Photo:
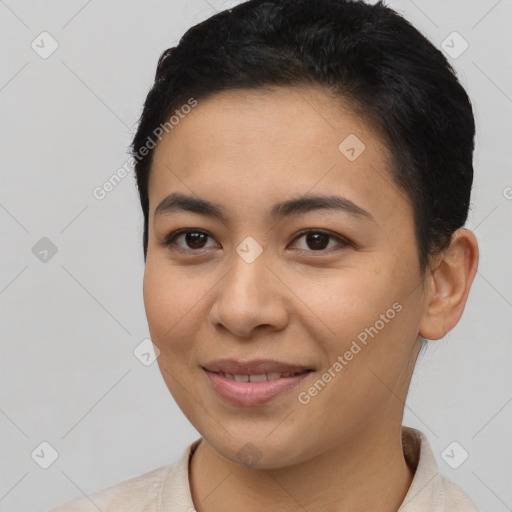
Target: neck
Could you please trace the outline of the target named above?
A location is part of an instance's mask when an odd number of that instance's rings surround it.
[[[239,509],[249,512],[260,512],[263,506],[274,507],[277,503],[283,512],[302,509],[310,511],[333,512],[337,511],[354,512],[364,509],[373,509],[382,512],[396,512],[403,501],[412,481],[413,472],[407,465],[403,454],[400,424],[383,430],[381,423],[377,428],[374,423],[346,442],[302,463],[289,467],[263,470],[241,466],[222,457],[203,438],[192,458],[190,470],[191,493],[197,512],[213,512]]]

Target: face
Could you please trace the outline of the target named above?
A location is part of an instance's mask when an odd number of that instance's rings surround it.
[[[374,434],[400,424],[406,395],[419,345],[418,330],[426,305],[414,234],[413,213],[408,197],[396,187],[390,174],[387,148],[375,130],[318,88],[297,87],[221,93],[201,102],[162,139],[155,150],[149,184],[149,238],[144,280],[144,301],[152,340],[160,351],[158,361],[164,380],[181,409],[209,445],[225,459],[264,468],[283,467],[308,460],[333,448],[347,446],[364,432]]]

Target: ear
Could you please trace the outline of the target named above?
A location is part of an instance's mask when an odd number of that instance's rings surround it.
[[[435,258],[435,267],[427,278],[426,307],[420,326],[420,335],[427,339],[436,340],[446,335],[458,322],[462,315],[472,283],[478,267],[479,253],[478,245],[475,235],[463,227],[453,233],[449,247]]]

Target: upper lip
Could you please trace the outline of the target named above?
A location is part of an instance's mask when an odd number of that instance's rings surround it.
[[[312,371],[311,367],[293,364],[272,360],[261,359],[246,361],[240,361],[233,359],[220,359],[201,366],[208,371],[226,373],[238,375],[258,375],[266,373],[293,373],[302,372],[307,370]]]

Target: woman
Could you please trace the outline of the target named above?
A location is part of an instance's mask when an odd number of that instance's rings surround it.
[[[253,0],[216,15],[187,31],[177,47],[163,52],[132,146],[144,219],[144,298],[149,327],[164,380],[185,415],[201,435],[177,461],[54,510],[151,511],[307,510],[403,512],[477,511],[462,489],[440,475],[425,435],[400,423],[415,362],[426,339],[440,339],[456,325],[462,315],[478,262],[478,246],[474,234],[463,227],[467,217],[473,175],[474,121],[470,100],[441,52],[405,20],[387,7],[343,0]]]

